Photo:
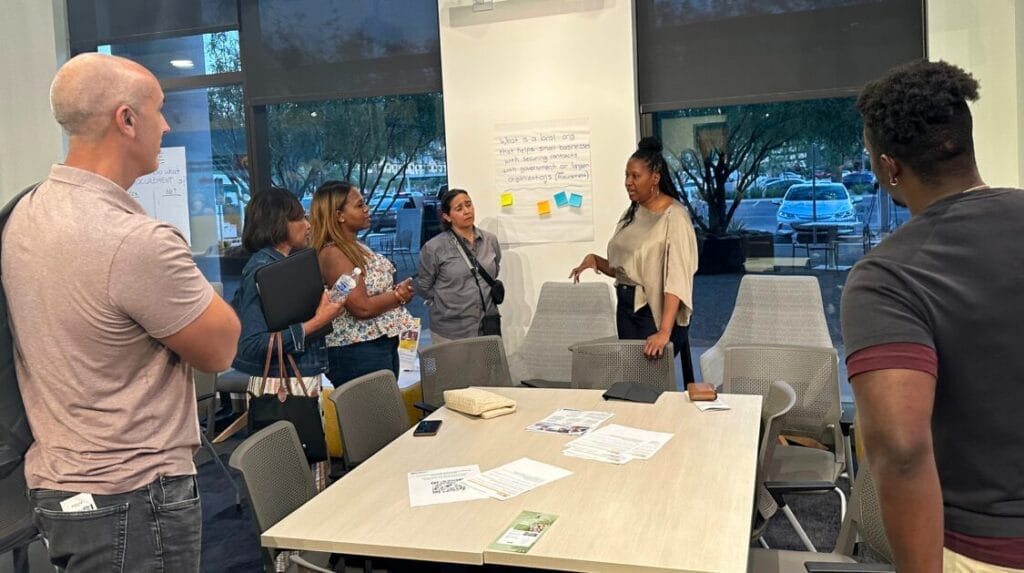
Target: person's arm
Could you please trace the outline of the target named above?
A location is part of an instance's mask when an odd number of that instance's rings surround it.
[[[943,503],[932,443],[931,420],[935,394],[935,377],[919,370],[887,369],[867,372],[857,375],[851,380],[857,406],[859,426],[882,507],[883,520],[897,569],[902,573],[933,572],[942,570],[943,526]]]
[[[407,279],[390,290],[380,294],[371,296],[366,292],[365,279],[368,272],[365,268],[356,286],[349,295],[345,302],[345,309],[353,316],[360,319],[372,318],[406,303],[414,296],[411,279]],[[340,250],[333,246],[327,246],[319,253],[319,260],[323,276],[327,284],[332,284],[342,275],[350,272],[356,267]]]
[[[590,253],[584,257],[580,265],[571,270],[569,277],[578,284],[580,275],[585,270],[593,268],[596,272],[610,276],[614,276],[615,272],[610,265],[608,260],[593,253]]]
[[[649,336],[646,340],[644,351],[645,356],[652,358],[660,357],[662,355],[664,348],[669,341],[676,321],[676,317],[681,303],[680,298],[671,293],[665,292],[663,300],[663,309],[659,329],[656,333]]]
[[[419,262],[415,279],[415,288],[417,292],[429,302],[433,297],[433,288],[440,270],[435,251],[432,242],[428,242],[420,252]]]
[[[237,342],[240,332],[240,323],[233,309],[219,296],[215,294],[210,303],[200,316],[174,334],[158,340],[184,360],[203,372],[217,372],[228,369],[237,351]]]

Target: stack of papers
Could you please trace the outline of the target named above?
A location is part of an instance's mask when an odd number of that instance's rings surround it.
[[[464,484],[490,497],[501,500],[506,500],[545,484],[562,478],[572,474],[569,470],[546,464],[525,457],[483,473],[465,478]]]
[[[649,459],[666,443],[672,438],[674,434],[650,431],[613,424],[589,433],[566,444],[563,454],[568,456],[617,464],[624,464],[634,459]]]
[[[530,431],[562,434],[567,435],[582,435],[597,427],[606,420],[613,416],[611,412],[591,411],[581,411],[573,409],[559,409],[544,419],[525,428]]]

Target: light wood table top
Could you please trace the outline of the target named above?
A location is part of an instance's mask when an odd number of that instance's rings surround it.
[[[262,535],[263,546],[469,564],[491,563],[577,571],[746,571],[752,510],[761,400],[760,396],[720,395],[733,410],[699,412],[682,393],[664,393],[655,405],[602,400],[600,390],[487,388],[518,401],[517,413],[485,421],[442,409],[431,416],[445,421],[436,437],[414,437],[411,430]],[[570,470],[574,474],[506,501],[488,499],[410,508],[407,485],[407,472],[475,464],[483,471],[526,457]],[[610,411],[616,414],[606,422],[676,434],[651,460],[635,460],[622,466],[564,456],[560,451],[571,437],[525,431],[525,427],[560,408]],[[556,514],[559,519],[525,555],[485,549],[525,510]]]

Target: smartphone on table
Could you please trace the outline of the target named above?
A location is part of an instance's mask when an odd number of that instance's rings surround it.
[[[436,435],[442,423],[442,420],[425,420],[418,423],[414,432],[414,436],[432,436]]]

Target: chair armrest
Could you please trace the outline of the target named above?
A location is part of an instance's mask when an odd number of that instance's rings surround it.
[[[825,481],[799,481],[789,482],[767,481],[763,484],[780,508],[785,506],[784,495],[791,493],[805,493],[831,491],[837,487],[834,483]]]
[[[439,407],[430,405],[424,402],[417,402],[412,405],[416,408],[426,414],[434,413]]]
[[[881,563],[849,563],[817,562],[810,561],[803,563],[807,573],[895,573],[896,569],[893,565]]]
[[[299,571],[305,572],[306,571],[311,571],[319,573],[335,573],[333,570],[312,564],[297,554],[289,554],[289,561],[297,566]]]
[[[559,381],[553,381],[541,379],[530,379],[521,381],[522,386],[533,388],[562,388],[567,389],[571,388],[571,382]]]
[[[856,413],[854,408],[844,408],[840,420],[840,428],[844,437],[848,437],[851,435],[850,431],[854,424],[855,416]]]

